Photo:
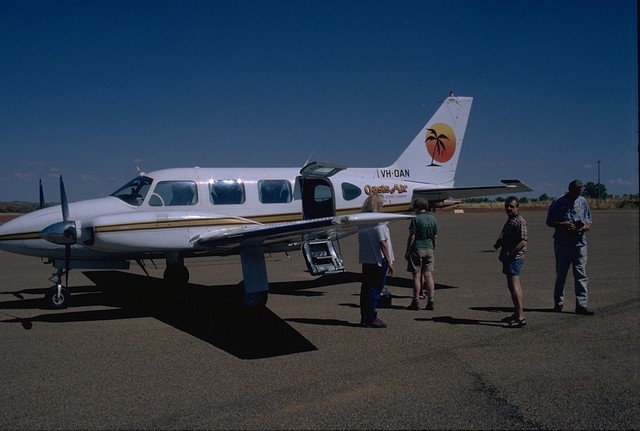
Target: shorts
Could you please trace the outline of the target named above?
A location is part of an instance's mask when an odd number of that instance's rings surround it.
[[[505,263],[503,263],[503,274],[510,275],[520,275],[521,268],[524,262],[524,259],[514,259],[509,262]]]
[[[433,272],[434,270],[435,255],[433,249],[423,249],[419,250],[411,250],[409,256],[407,260],[407,271],[408,271],[414,274],[418,272]]]

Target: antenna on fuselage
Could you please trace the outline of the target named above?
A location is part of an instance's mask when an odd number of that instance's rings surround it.
[[[313,151],[312,151],[309,156],[307,160],[306,161],[303,166],[307,166],[310,162],[311,158],[313,154]]]

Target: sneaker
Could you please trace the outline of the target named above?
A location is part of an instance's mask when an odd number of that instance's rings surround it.
[[[426,305],[425,310],[429,310],[431,311],[435,310],[435,306],[433,301],[429,300]]]
[[[386,328],[387,326],[384,322],[377,318],[371,322],[367,323],[364,324],[365,327],[372,328]]]
[[[576,314],[583,315],[594,315],[595,313],[587,308],[585,307],[577,306],[575,312]]]
[[[413,299],[411,303],[407,308],[409,310],[419,310],[419,304],[418,300]]]
[[[557,313],[562,312],[563,306],[563,304],[556,304],[553,309],[552,311]]]

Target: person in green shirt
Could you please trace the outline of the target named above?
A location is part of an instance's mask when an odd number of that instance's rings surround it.
[[[417,216],[410,221],[405,257],[408,263],[407,270],[412,273],[413,279],[413,300],[407,309],[414,310],[419,310],[419,299],[422,286],[426,286],[427,292],[427,301],[426,310],[435,310],[434,302],[435,284],[433,273],[434,269],[435,256],[434,251],[436,247],[438,228],[437,222],[434,216],[428,212],[429,204],[427,200],[422,198],[418,198],[413,202],[412,207]]]

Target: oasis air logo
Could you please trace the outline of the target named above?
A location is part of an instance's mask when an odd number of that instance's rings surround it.
[[[431,156],[431,162],[429,166],[441,166],[435,162],[444,163],[450,160],[456,152],[456,138],[454,133],[450,126],[444,123],[437,123],[428,128],[425,139],[425,143],[428,154]]]

